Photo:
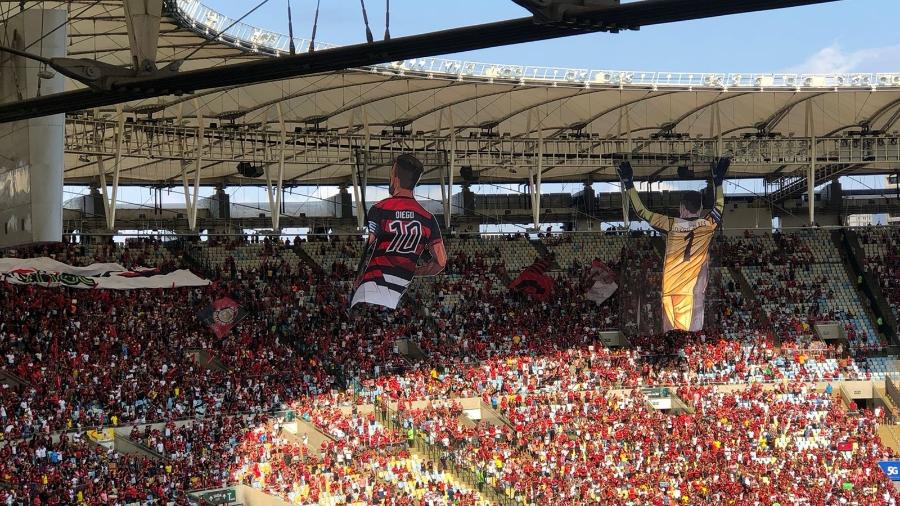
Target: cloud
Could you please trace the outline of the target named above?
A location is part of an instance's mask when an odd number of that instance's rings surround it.
[[[866,48],[847,52],[836,43],[826,47],[821,49],[813,54],[802,63],[787,70],[788,72],[799,73],[827,74],[853,72],[891,72],[898,71],[898,62],[900,62],[900,44],[891,46]]]

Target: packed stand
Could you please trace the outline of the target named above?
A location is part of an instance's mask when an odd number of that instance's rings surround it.
[[[867,352],[884,348],[853,285],[848,278],[838,250],[833,244],[828,231],[808,230],[794,234],[746,235],[742,238],[728,238],[722,248],[722,261],[739,269],[757,292],[757,299],[765,311],[774,331],[782,341],[795,341],[803,347],[815,339],[815,323],[820,322],[840,322],[852,350]]]
[[[0,295],[0,341],[7,371],[18,375],[25,383],[0,390],[0,411],[7,439],[44,435],[60,429],[83,430],[101,425],[139,425],[195,417],[219,420],[226,414],[267,411],[292,406],[326,433],[336,429],[343,433],[323,455],[306,450],[274,431],[247,436],[246,427],[215,425],[134,436],[169,459],[174,470],[191,469],[204,457],[198,448],[210,445],[233,457],[238,470],[212,466],[207,473],[184,471],[157,497],[176,497],[176,491],[214,485],[219,479],[255,483],[293,501],[327,497],[382,499],[396,496],[400,482],[425,484],[407,489],[462,498],[437,477],[443,465],[414,462],[397,437],[368,416],[343,414],[336,409],[379,399],[415,400],[478,396],[513,420],[522,417],[510,409],[510,400],[549,397],[616,387],[751,382],[790,379],[796,381],[875,377],[879,364],[839,358],[833,350],[795,339],[779,351],[768,341],[750,342],[717,333],[673,335],[667,339],[633,336],[634,348],[608,349],[598,344],[598,331],[618,328],[618,295],[600,307],[584,298],[586,271],[573,265],[558,272],[556,294],[545,303],[536,304],[506,291],[504,279],[515,275],[498,252],[504,239],[493,239],[483,248],[453,246],[448,276],[416,281],[421,292],[444,293],[434,299],[413,293],[396,313],[368,310],[346,315],[347,284],[355,258],[333,262],[324,277],[289,256],[295,246],[262,240],[254,264],[223,261],[209,273],[215,284],[205,289],[156,290],[135,298],[126,293],[61,290],[5,285]],[[195,319],[197,311],[224,294],[245,304],[250,314],[224,339],[217,339]],[[410,422],[440,442],[476,437],[449,406],[439,414]],[[650,240],[629,239],[636,262],[616,267],[642,273],[657,257]],[[409,336],[426,352],[424,361],[411,362],[396,351],[395,340]],[[222,365],[195,363],[190,350],[208,350]],[[504,490],[524,487],[502,473],[488,473]],[[324,247],[325,252],[357,244],[301,243],[302,248]],[[521,238],[508,240],[513,246],[529,248],[518,263],[524,263],[534,249]],[[491,438],[503,438],[503,427],[483,428]],[[347,464],[356,469],[349,479],[341,475]],[[454,304],[447,304],[449,294],[460,295]],[[740,290],[728,289],[736,302]],[[304,462],[297,469],[284,463]],[[389,465],[393,474],[380,474]],[[271,452],[275,440],[280,453]]]
[[[896,319],[900,322],[900,252],[900,229],[893,227],[875,227],[871,228],[859,229],[857,232],[860,244],[864,252],[866,269],[873,274],[879,283],[883,294],[891,308]]]

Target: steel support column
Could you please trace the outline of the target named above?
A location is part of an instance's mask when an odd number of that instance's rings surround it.
[[[194,99],[194,107],[198,126],[195,153],[195,165],[193,190],[191,193],[188,181],[187,166],[187,157],[182,163],[182,176],[189,230],[196,231],[197,211],[197,206],[203,159],[203,143],[205,136],[205,132],[204,119],[201,113],[197,99]]]
[[[721,124],[721,118],[719,104],[717,101],[716,103],[712,104],[710,114],[710,132],[709,137],[716,140],[716,157],[721,157],[723,152],[723,140]]]
[[[453,120],[452,109],[449,109],[449,137],[447,140],[447,163],[445,167],[446,174],[441,176],[441,188],[445,229],[450,231],[451,225],[453,188],[454,184],[454,176],[456,161],[456,133]],[[441,125],[443,117],[443,111],[441,111],[438,122],[439,126],[438,130],[440,136],[443,136]]]
[[[627,192],[622,184],[621,195],[622,209],[624,226],[627,228],[630,227],[630,201]]]
[[[187,167],[189,163],[186,147],[186,138],[183,136],[179,136],[179,147],[182,157],[180,162],[181,168],[181,176],[183,184],[183,194],[189,229],[193,230],[190,225],[192,222],[192,202],[190,188],[188,180]],[[183,125],[183,102],[178,107],[176,117],[176,125]],[[200,179],[195,174],[195,179]],[[198,146],[200,145],[198,136]],[[198,117],[198,122],[201,120]]]
[[[619,108],[619,137],[621,138],[624,134],[626,139],[627,151],[630,154],[634,151],[632,135],[630,124],[630,120],[629,107]],[[630,200],[623,184],[621,190],[621,195],[623,215],[623,223],[625,227],[630,227]],[[615,161],[612,162],[615,170]]]
[[[452,123],[452,115],[451,117],[450,150],[449,149],[448,186],[448,197],[445,212],[445,226],[448,231],[451,229],[452,224],[451,220],[453,211],[452,201],[453,195],[454,179],[454,175],[456,168],[456,133]]]
[[[529,183],[534,226],[535,230],[539,230],[541,225],[540,219],[541,203],[541,182],[542,176],[544,147],[543,136],[543,130],[539,123],[538,128],[539,136],[537,154],[537,160],[536,167],[529,167]]]
[[[815,192],[817,145],[815,134],[813,113],[812,100],[806,101],[806,122],[807,136],[810,137],[809,162],[807,181],[809,219],[810,226],[815,223]]]
[[[367,111],[364,107],[361,114],[364,135],[362,147],[354,146],[352,139],[348,144],[350,151],[350,159],[351,165],[350,170],[353,189],[353,197],[356,209],[357,227],[361,233],[366,227],[365,221],[366,217],[364,182],[362,184],[359,176],[361,169],[366,175],[367,180],[368,168],[368,151],[370,135],[368,124]],[[356,119],[358,109],[354,109],[351,115],[348,127],[348,133],[354,130]]]
[[[360,169],[368,171],[367,160],[367,156],[362,148],[357,148],[353,150],[353,165],[351,168],[351,181],[353,188],[353,194],[356,210],[357,224],[359,231],[365,230],[365,208],[363,198],[364,194],[361,187],[359,174]]]
[[[98,158],[98,168],[100,183],[100,187],[104,203],[104,207],[107,230],[114,230],[117,205],[117,194],[119,185],[125,124],[123,105],[119,104],[116,108],[116,141],[114,157],[114,162],[112,186],[111,190],[107,189],[105,164],[102,154]]]
[[[285,162],[287,139],[286,127],[281,104],[277,103],[276,109],[280,131],[279,146],[279,155],[277,180],[273,189],[271,171],[267,168],[265,172],[266,178],[267,195],[269,203],[273,231],[280,232],[280,225],[281,209],[283,193],[283,185]]]

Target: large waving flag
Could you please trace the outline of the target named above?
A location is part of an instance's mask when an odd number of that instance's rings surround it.
[[[248,313],[242,306],[232,299],[228,297],[222,297],[204,309],[198,314],[198,318],[211,328],[213,333],[220,339],[229,333],[233,327],[237,325]]]
[[[523,293],[536,300],[545,301],[549,299],[555,287],[555,280],[546,275],[546,271],[552,264],[552,260],[547,258],[541,258],[536,260],[532,265],[527,267],[521,272],[519,276],[510,283],[509,288],[512,291]]]
[[[586,298],[600,305],[612,296],[618,287],[617,281],[617,277],[614,271],[599,259],[593,260],[590,272],[590,278],[593,282],[591,286],[585,294]]]
[[[85,289],[103,289],[120,290],[208,286],[210,282],[197,276],[188,270],[179,270],[166,274],[160,274],[158,270],[140,267],[130,270],[118,264],[112,263],[94,264],[83,267],[72,266],[46,257],[26,259],[8,258],[0,258],[0,279],[11,284],[29,284],[47,287],[63,287]]]

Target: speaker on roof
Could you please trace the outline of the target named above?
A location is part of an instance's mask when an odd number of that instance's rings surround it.
[[[242,176],[248,178],[256,178],[261,177],[264,173],[262,166],[255,166],[248,162],[244,161],[238,163],[237,168],[238,173]]]
[[[678,177],[681,179],[692,179],[694,176],[694,171],[690,167],[686,166],[678,166],[677,171]]]
[[[471,166],[462,166],[460,169],[460,175],[464,182],[476,182],[479,178],[479,173],[473,170]]]

